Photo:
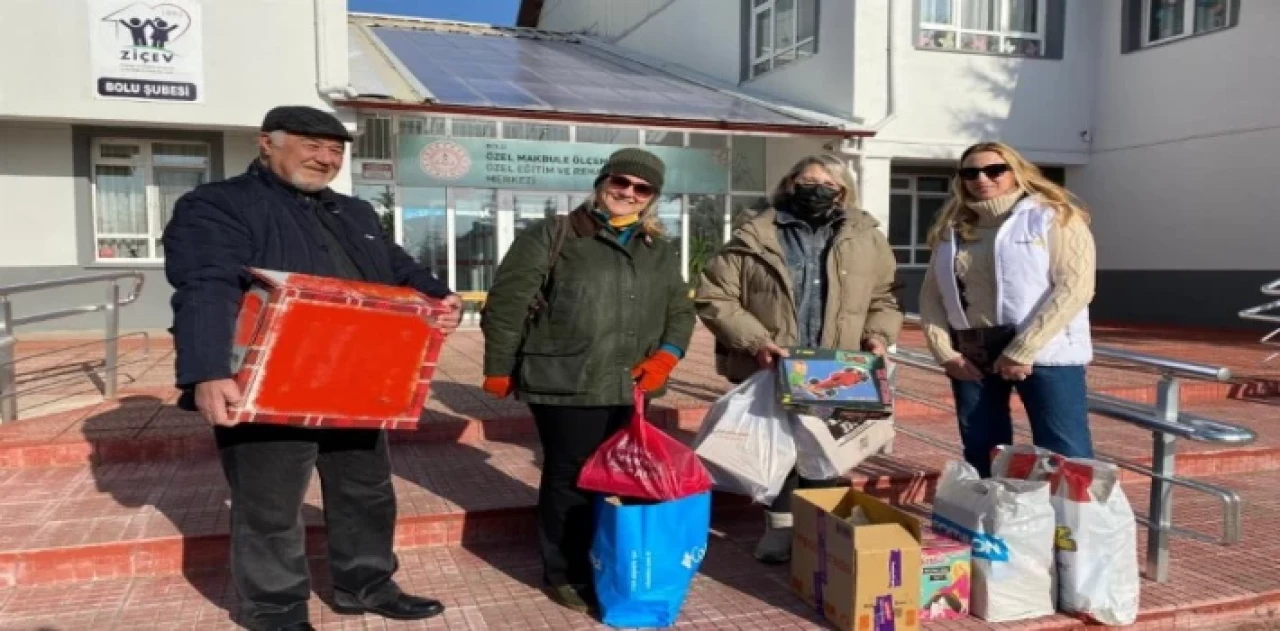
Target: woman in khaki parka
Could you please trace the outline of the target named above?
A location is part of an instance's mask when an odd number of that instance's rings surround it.
[[[695,298],[698,316],[715,335],[717,372],[737,385],[760,369],[770,368],[786,346],[870,351],[881,355],[897,340],[903,317],[894,294],[897,261],[876,219],[858,208],[856,189],[845,163],[833,156],[817,155],[800,160],[779,183],[771,198],[772,208],[743,225],[703,272]],[[766,530],[755,551],[756,559],[768,563],[786,563],[791,556],[791,493],[797,488],[821,488],[847,484],[846,479],[808,480],[793,472],[766,514]]]

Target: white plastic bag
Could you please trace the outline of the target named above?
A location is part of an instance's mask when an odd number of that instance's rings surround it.
[[[946,463],[934,502],[933,526],[936,531],[972,544],[971,612],[982,619],[993,622],[1013,621],[1052,615],[1054,611],[1054,550],[1055,519],[1048,482],[1001,479],[981,480],[974,468],[966,463],[954,461]]]
[[[1058,607],[1065,612],[1087,616],[1100,623],[1110,625],[1128,625],[1135,621],[1139,608],[1140,578],[1137,556],[1135,516],[1119,482],[1119,470],[1115,465],[1087,459],[1066,459],[1047,450],[1025,445],[1000,446],[992,466],[993,476],[1050,481],[1056,526],[1055,546]]]
[[[1140,586],[1134,513],[1119,483],[1119,470],[1115,465],[1087,459],[1066,459],[1055,456],[1052,480],[1054,509],[1057,516],[1057,550],[1059,607],[1065,612],[1085,615],[1100,623],[1110,625],[1130,625],[1138,615]]]
[[[1048,481],[1054,469],[1051,459],[1055,456],[1054,452],[1025,444],[997,446],[992,462],[991,469],[993,478],[1008,478],[1020,480],[1043,481]]]
[[[796,448],[789,416],[778,400],[776,390],[776,377],[772,371],[763,370],[758,372],[718,400],[707,413],[693,446],[711,473],[717,489],[750,497],[758,503],[769,504],[778,496],[786,479],[796,465]]]

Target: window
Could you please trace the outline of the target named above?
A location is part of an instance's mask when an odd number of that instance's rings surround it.
[[[1033,57],[1060,57],[1060,52],[1056,50],[1062,26],[1060,18],[1061,8],[1061,0],[1052,3],[1048,0],[918,0],[918,48],[950,50],[976,53]],[[1055,17],[1052,31],[1054,42],[1050,42],[1049,13]]]
[[[504,122],[501,136],[506,139],[517,140],[546,141],[554,141],[565,142],[570,140],[570,127],[566,125],[513,122]],[[455,131],[457,123],[455,121]]]
[[[928,232],[936,217],[949,197],[949,178],[941,176],[894,175],[891,179],[891,189],[888,237],[899,265],[925,265],[929,263],[930,251],[927,241]]]
[[[813,56],[817,51],[818,0],[743,0],[749,3],[749,21],[747,25],[747,44],[745,78],[750,79],[799,60]]]
[[[640,134],[638,129],[627,128],[585,126],[577,126],[575,132],[575,141],[581,143],[593,143],[627,145],[639,145]]]
[[[389,160],[394,158],[394,144],[392,132],[392,120],[389,116],[369,115],[360,115],[359,120],[360,133],[353,144],[352,151],[352,158],[359,159]]]
[[[1143,44],[1147,45],[1226,28],[1230,22],[1230,0],[1143,0]]]
[[[210,147],[207,143],[116,139],[97,139],[92,144],[92,177],[95,250],[97,261],[130,260],[158,260],[164,258],[160,239],[178,198],[195,187],[208,181],[210,176]]]

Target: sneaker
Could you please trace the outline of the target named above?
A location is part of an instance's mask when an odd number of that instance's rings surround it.
[[[788,513],[779,513],[765,512],[766,526],[764,534],[758,542],[754,555],[758,561],[768,564],[783,564],[789,562],[791,558],[792,532],[792,515]]]

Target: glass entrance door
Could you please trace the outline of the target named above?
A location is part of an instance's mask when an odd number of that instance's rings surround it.
[[[499,259],[499,234],[498,191],[491,189],[474,189],[456,188],[450,190],[451,205],[455,214],[454,248],[455,260],[455,291],[486,291],[490,289]]]

